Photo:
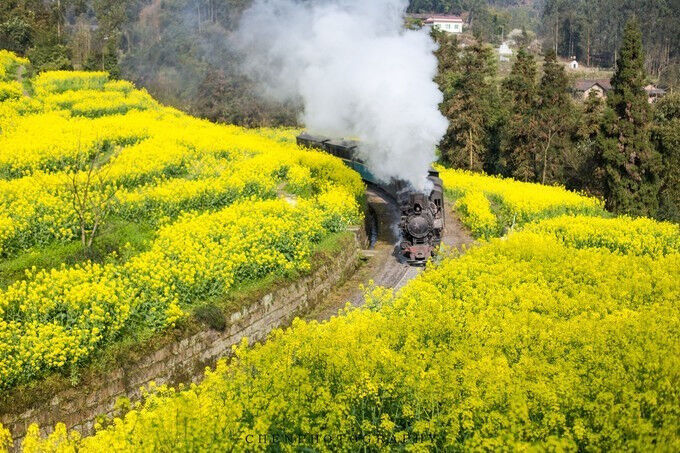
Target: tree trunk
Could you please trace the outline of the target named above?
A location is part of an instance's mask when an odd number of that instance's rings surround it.
[[[471,129],[468,131],[469,135],[469,142],[468,146],[469,152],[469,168],[472,172],[473,168],[473,155],[472,136],[472,131]]]
[[[202,23],[201,14],[200,1],[198,1],[197,4],[197,14],[198,30],[199,35],[202,31]]]
[[[57,35],[60,40],[61,38],[61,0],[57,0]]]
[[[587,29],[587,47],[586,60],[586,64],[589,68],[590,66],[590,52],[591,48],[590,35],[590,26],[588,26]]]
[[[548,134],[548,141],[543,153],[543,161],[542,176],[541,183],[545,185],[547,170],[547,156],[551,141],[554,135],[554,134],[551,130]]]
[[[570,58],[575,55],[574,54],[574,49],[573,28],[573,24],[571,19],[570,17],[569,24],[569,58]]]

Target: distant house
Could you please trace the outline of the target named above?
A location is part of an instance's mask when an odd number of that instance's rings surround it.
[[[511,56],[513,55],[513,51],[512,50],[509,46],[507,42],[503,42],[498,49],[499,57],[501,62],[505,62],[510,61]]]
[[[574,56],[569,63],[569,68],[573,70],[575,70],[579,68],[579,66],[578,62]]]
[[[572,89],[575,98],[583,100],[587,99],[591,92],[594,92],[599,98],[605,98],[607,94],[611,89],[611,84],[609,79],[585,79],[583,80],[578,80],[573,84]]]
[[[458,34],[463,32],[463,21],[461,17],[452,15],[430,15],[425,19],[424,24],[431,27],[445,32]]]
[[[650,84],[651,85],[647,85],[644,89],[647,94],[649,103],[653,103],[657,101],[659,99],[666,95],[666,91],[655,86]]]

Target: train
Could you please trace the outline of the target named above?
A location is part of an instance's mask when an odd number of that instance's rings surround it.
[[[425,193],[413,189],[411,185],[404,181],[396,180],[385,183],[376,177],[358,153],[359,142],[354,140],[336,139],[310,134],[305,132],[297,136],[297,142],[299,146],[325,151],[343,160],[346,165],[358,172],[366,183],[379,188],[391,198],[399,209],[400,219],[398,224],[400,253],[409,265],[425,265],[428,259],[435,256],[441,242],[445,224],[444,195],[443,184],[436,169],[430,168],[427,177],[431,188]]]

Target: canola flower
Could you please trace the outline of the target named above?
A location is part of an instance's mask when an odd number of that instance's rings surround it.
[[[70,167],[81,165],[92,155],[101,155],[107,159],[101,169],[106,185],[119,187],[116,197],[115,213],[126,218],[152,220],[177,216],[184,210],[218,209],[243,197],[254,196],[263,199],[275,197],[279,186],[286,191],[301,195],[319,194],[327,184],[354,184],[352,190],[358,194],[362,189],[348,170],[321,154],[304,153],[291,143],[287,133],[286,139],[279,140],[277,131],[251,133],[234,126],[217,126],[209,122],[188,117],[175,110],[153,104],[145,111],[135,110],[90,118],[74,116],[73,106],[85,99],[98,102],[98,94],[112,100],[122,96],[149,95],[135,90],[130,82],[116,81],[102,82],[102,74],[88,75],[83,82],[81,73],[64,72],[54,73],[40,74],[37,83],[43,87],[58,82],[69,87],[42,89],[49,94],[37,97],[40,107],[23,113],[13,105],[7,109],[7,125],[0,137],[0,174],[6,177],[0,181],[0,256],[9,256],[27,249],[56,241],[69,242],[77,236],[79,226],[70,202]],[[90,86],[102,86],[96,91]]]
[[[471,191],[466,192],[462,197],[458,198],[454,204],[454,208],[459,214],[462,222],[470,229],[474,236],[487,239],[498,235],[499,225],[496,217],[492,212],[490,203],[487,197],[481,191]]]
[[[332,197],[322,193],[317,199],[304,200],[294,206],[282,200],[246,200],[214,213],[188,214],[176,222],[160,229],[150,250],[132,258],[123,265],[87,263],[73,267],[27,273],[27,278],[0,292],[0,384],[4,388],[42,375],[46,372],[81,363],[98,348],[114,339],[119,331],[130,324],[150,331],[168,327],[186,315],[185,309],[200,301],[222,296],[236,284],[274,274],[286,275],[309,270],[312,246],[322,239],[326,233],[359,221],[358,208],[352,194],[337,189]]]
[[[457,199],[463,198],[458,207],[464,208],[463,220],[476,236],[481,237],[497,236],[502,233],[504,228],[518,227],[530,222],[563,214],[584,214],[598,216],[605,215],[603,203],[597,199],[568,191],[561,187],[521,182],[510,179],[461,170],[438,167],[447,193]],[[491,210],[497,219],[498,228],[493,227],[489,214]],[[481,199],[480,194],[489,201],[485,202]],[[468,194],[471,198],[465,198]]]
[[[193,305],[209,298],[222,296],[241,283],[272,275],[291,275],[310,270],[312,249],[327,235],[361,221],[358,202],[364,187],[358,175],[327,154],[299,149],[289,138],[274,130],[252,132],[235,126],[219,126],[162,106],[128,82],[110,81],[105,73],[59,72],[44,72],[33,80],[36,97],[0,102],[0,256],[7,257],[27,249],[76,240],[79,225],[70,200],[71,177],[85,177],[79,162],[97,154],[102,181],[91,188],[96,194],[115,187],[114,214],[131,221],[143,220],[159,226],[149,250],[123,261],[115,260],[101,264],[87,262],[70,267],[26,271],[26,276],[0,292],[0,387],[4,389],[42,377],[51,372],[72,369],[86,362],[97,352],[132,329],[152,332],[166,329],[190,314]]]
[[[603,248],[615,253],[626,254],[644,255],[656,257],[680,253],[680,225],[668,222],[659,222],[646,218],[632,218],[624,216],[613,218],[604,218],[581,216],[561,216],[556,218],[544,220],[528,227],[527,231],[553,235],[562,243],[572,247],[581,248]]]
[[[336,184],[352,184],[352,193],[357,196],[361,191],[361,183],[345,168],[322,153],[311,153],[293,149],[256,154],[232,151],[230,157],[215,157],[226,155],[222,150],[210,153],[185,147],[164,148],[166,141],[147,140],[123,150],[106,171],[106,182],[118,186],[114,213],[127,219],[153,221],[166,217],[175,217],[185,210],[217,209],[245,197],[257,196],[260,200],[276,197],[278,188],[282,184],[288,193],[304,195],[317,194]],[[56,241],[69,242],[78,235],[78,220],[70,204],[70,176],[62,172],[50,173],[38,173],[22,178],[0,182],[0,256],[10,256],[17,252]],[[312,172],[317,175],[335,173],[336,182],[329,176],[312,176]],[[177,153],[162,151],[172,149]]]
[[[11,80],[14,74],[13,73],[18,66],[27,66],[31,63],[27,59],[20,57],[13,53],[4,49],[0,49],[0,82],[6,82]]]
[[[395,295],[379,288],[369,294],[371,309],[351,309],[325,323],[295,321],[291,329],[274,331],[267,342],[250,347],[244,342],[230,362],[222,361],[198,386],[151,388],[143,404],[85,439],[61,426],[44,440],[33,425],[24,444],[24,451],[46,451],[53,444],[82,451],[237,450],[287,450],[344,451],[402,448],[413,451],[450,450],[645,450],[650,444],[665,452],[680,449],[678,401],[680,397],[680,336],[680,255],[674,250],[652,255],[629,248],[624,254],[618,247],[581,243],[576,247],[548,232],[522,231],[486,243],[425,272]],[[631,220],[622,218],[622,231],[633,228],[640,241],[657,237],[666,224],[626,225]],[[585,224],[592,217],[574,217]]]
[[[46,109],[68,110],[74,116],[82,116],[92,118],[116,114],[124,114],[131,110],[145,111],[159,106],[146,91],[135,90],[129,91],[122,90],[112,85],[105,84],[103,88],[111,91],[91,90],[68,91],[61,93],[42,97]]]
[[[33,81],[33,85],[37,95],[41,96],[45,96],[50,94],[61,93],[74,90],[102,90],[109,81],[109,74],[105,72],[67,71],[47,71],[38,75]]]
[[[4,82],[0,81],[0,102],[3,102],[9,99],[19,99],[23,95],[23,91],[22,87],[20,83],[14,81]]]
[[[367,309],[349,309],[326,323],[295,321],[291,329],[274,331],[267,342],[250,348],[245,340],[232,360],[220,362],[201,384],[178,388],[152,387],[139,406],[84,438],[61,423],[44,439],[33,424],[22,444],[23,451],[298,451],[345,451],[403,449],[411,451],[568,450],[680,450],[678,402],[680,398],[680,233],[676,225],[644,219],[604,218],[600,201],[560,189],[446,169],[441,173],[464,222],[479,236],[491,238],[510,225],[522,226],[504,238],[486,240],[460,257],[447,257],[396,293],[377,287],[368,294]],[[262,130],[256,132],[212,125],[163,108],[120,115],[125,118],[146,116],[143,138],[125,146],[110,162],[110,178],[120,184],[121,207],[134,215],[155,215],[167,208],[177,218],[161,227],[150,249],[119,264],[87,264],[46,271],[35,271],[0,294],[0,378],[6,387],[84,362],[133,325],[157,332],[181,320],[198,301],[222,295],[249,279],[309,270],[312,246],[327,234],[359,221],[357,200],[362,192],[361,180],[337,160],[318,152],[304,152],[291,145],[292,131]],[[22,116],[42,113],[43,106],[11,101],[0,110],[0,124],[19,131]],[[52,177],[65,167],[44,168],[40,157],[25,166],[28,176],[6,176],[9,185],[33,176]],[[98,89],[95,81],[44,83],[49,95],[75,89]],[[5,210],[0,211],[0,231],[10,231],[16,220]],[[0,427],[0,445],[9,443],[9,433]],[[5,190],[11,200],[21,199],[21,193]],[[157,165],[167,145],[171,157]],[[218,206],[220,197],[228,198],[229,207]],[[68,121],[83,121],[62,110]]]

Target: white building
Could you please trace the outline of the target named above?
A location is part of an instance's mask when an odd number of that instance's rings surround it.
[[[500,59],[500,61],[505,62],[510,61],[511,56],[513,55],[513,51],[512,50],[509,46],[507,42],[503,42],[499,48],[498,51]]]
[[[463,29],[463,21],[460,17],[451,15],[432,15],[425,20],[424,24],[445,32],[452,33],[462,33]]]
[[[577,70],[579,67],[579,65],[575,57],[573,57],[570,62],[569,64],[569,68],[573,70]]]

